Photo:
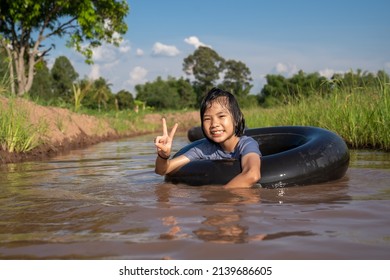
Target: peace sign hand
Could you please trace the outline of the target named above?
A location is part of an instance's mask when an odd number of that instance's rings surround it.
[[[155,140],[155,147],[156,145],[158,155],[163,158],[169,158],[171,151],[174,135],[178,126],[178,124],[176,123],[169,134],[168,133],[166,122],[165,118],[162,118],[163,131],[163,135],[161,136],[157,136]]]

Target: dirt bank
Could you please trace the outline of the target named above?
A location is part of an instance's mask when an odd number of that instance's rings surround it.
[[[69,110],[61,108],[45,106],[41,106],[29,101],[22,99],[15,99],[13,107],[27,112],[31,125],[36,125],[43,121],[47,128],[45,134],[41,136],[43,144],[29,152],[23,153],[10,153],[6,151],[0,146],[0,164],[20,162],[23,161],[40,160],[66,152],[73,149],[83,148],[104,141],[109,141],[121,138],[156,132],[153,126],[144,125],[149,128],[136,127],[130,123],[128,131],[118,133],[110,124],[107,120],[88,115],[75,113]],[[170,123],[178,121],[180,130],[185,130],[199,123],[199,119],[198,112],[193,111],[184,113],[170,113],[165,115]],[[156,128],[161,121],[162,114],[146,114],[143,121],[146,124],[155,124]],[[0,109],[5,108],[9,105],[9,100],[0,96]]]

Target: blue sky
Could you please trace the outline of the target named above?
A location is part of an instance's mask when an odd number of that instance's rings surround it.
[[[178,77],[187,77],[181,68],[184,58],[193,53],[199,45],[209,46],[225,59],[231,59],[244,62],[251,71],[254,87],[251,92],[257,94],[265,83],[265,74],[280,74],[289,77],[300,70],[308,73],[317,72],[329,78],[333,73],[359,69],[371,72],[383,70],[390,74],[390,1],[386,0],[353,1],[341,0],[315,1],[311,0],[170,0],[129,0],[130,12],[127,17],[128,31],[118,49],[106,44],[94,51],[95,64],[91,66],[84,63],[82,57],[74,51],[64,47],[64,42],[57,43],[57,48],[50,56],[49,65],[58,55],[66,55],[70,60],[81,77],[87,76],[93,78],[103,77],[111,83],[113,92],[125,89],[135,94],[134,85],[154,81],[159,75],[164,79],[169,76]]]

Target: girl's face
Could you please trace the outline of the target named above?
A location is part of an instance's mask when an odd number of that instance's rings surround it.
[[[227,151],[233,151],[238,141],[238,137],[235,134],[235,127],[233,118],[228,108],[224,104],[223,100],[219,100],[217,101],[213,101],[211,106],[205,110],[203,117],[203,124],[204,132],[209,139],[221,145],[222,148]]]

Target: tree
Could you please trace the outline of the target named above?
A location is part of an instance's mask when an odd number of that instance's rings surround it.
[[[136,99],[140,101],[146,102],[147,105],[153,107],[157,109],[181,109],[185,108],[194,107],[196,102],[196,96],[194,91],[189,81],[182,78],[178,79],[169,76],[165,82],[161,77],[157,77],[157,79],[153,82],[148,82],[143,85],[137,85],[135,88],[137,92]]]
[[[52,99],[54,98],[52,87],[52,80],[50,72],[44,60],[40,62],[35,65],[35,76],[29,95],[34,98],[38,98],[42,100],[47,102]]]
[[[148,82],[143,85],[137,85],[135,88],[137,92],[136,99],[138,100],[145,101],[147,105],[153,107],[157,109],[169,109],[167,108],[175,109],[179,109],[179,95],[176,89],[172,85],[165,81],[164,82],[160,76],[153,82]]]
[[[100,78],[94,81],[93,86],[93,92],[94,90],[93,99],[97,102],[99,113],[101,109],[101,105],[102,103],[106,109],[107,102],[110,98],[112,95],[112,93],[109,87],[111,86],[104,78],[100,77]]]
[[[123,20],[129,11],[129,7],[126,0],[80,0],[76,1],[60,0],[1,0],[0,5],[0,43],[7,51],[15,68],[17,83],[17,95],[21,96],[31,88],[33,81],[35,65],[41,61],[55,45],[46,46],[42,43],[49,38],[58,37],[68,37],[67,46],[72,47],[85,56],[87,63],[92,63],[92,48],[99,46],[104,42],[118,45],[121,39],[119,35],[124,34],[127,30],[127,26]]]
[[[64,56],[59,56],[61,57],[57,57],[51,70],[51,74],[53,83],[52,88],[53,86],[53,93],[55,97],[60,98],[68,102],[70,101],[72,97],[73,83],[75,82],[79,75],[75,70],[68,58]]]
[[[188,75],[193,75],[195,79],[194,86],[197,91],[197,100],[199,103],[202,99],[204,94],[214,86],[219,78],[224,68],[224,59],[215,51],[207,47],[201,46],[195,50],[193,54],[185,58],[183,64],[183,68],[184,72]]]
[[[179,95],[179,106],[180,108],[184,108],[195,107],[196,105],[196,94],[194,90],[189,81],[190,80],[186,80],[181,77],[179,80],[177,80],[173,78],[169,78],[168,80],[171,84],[177,91]]]
[[[233,60],[228,60],[225,64],[224,78],[222,83],[222,87],[226,90],[234,94],[240,103],[244,103],[246,99],[252,87],[253,87],[250,82],[252,81],[250,69],[242,62]]]
[[[390,78],[388,74],[384,71],[383,70],[379,70],[376,75],[379,80],[380,83],[383,88],[384,84],[390,84]]]
[[[285,93],[285,88],[287,83],[286,78],[281,75],[275,75],[269,74],[265,77],[267,82],[263,87],[260,94],[259,95],[259,100],[263,100],[262,101],[261,103],[265,102],[268,99],[272,99],[272,103],[277,103],[277,100],[282,99],[282,98]]]
[[[329,84],[326,78],[322,76],[317,72],[307,74],[301,70],[288,80],[288,95],[292,96],[298,99],[302,97],[306,97],[315,94],[325,94],[329,92]]]
[[[356,89],[363,88],[371,87],[377,85],[377,78],[384,78],[385,71],[378,71],[377,75],[374,74],[367,71],[362,71],[361,69],[357,69],[356,73],[352,70],[345,73],[343,75],[339,74],[335,74],[332,78],[333,83],[352,93],[356,91]]]
[[[273,105],[279,103],[285,103],[315,94],[325,95],[331,91],[331,87],[327,79],[321,76],[317,72],[308,74],[307,74],[301,70],[290,78],[286,78],[280,75],[266,75],[267,84],[265,84],[258,98],[261,104],[265,102],[269,105]]]
[[[120,90],[116,95],[117,103],[119,108],[117,109],[122,110],[129,109],[134,107],[134,100],[133,95],[129,92],[125,90]]]

